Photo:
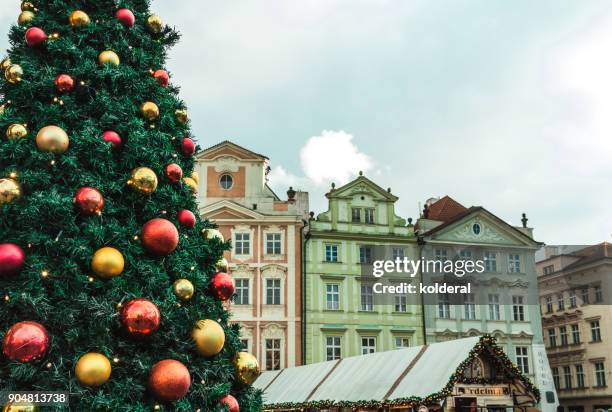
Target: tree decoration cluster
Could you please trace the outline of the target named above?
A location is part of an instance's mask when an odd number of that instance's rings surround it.
[[[79,3],[80,9],[69,9],[65,0],[23,1],[16,26],[11,27],[9,55],[0,62],[0,129],[5,131],[6,139],[0,139],[0,297],[0,338],[2,345],[0,380],[4,387],[22,391],[46,389],[71,392],[70,409],[79,410],[174,410],[260,411],[260,394],[249,386],[260,371],[256,358],[240,351],[239,326],[231,324],[223,303],[232,297],[235,286],[222,253],[230,247],[218,231],[197,217],[195,198],[200,177],[193,170],[196,145],[189,135],[189,116],[164,66],[167,48],[178,42],[178,34],[149,11],[149,0],[101,0]]]

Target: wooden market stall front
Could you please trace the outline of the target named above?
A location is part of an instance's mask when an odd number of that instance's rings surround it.
[[[462,339],[422,346],[347,358],[281,370],[264,372],[254,384],[264,392],[264,411],[284,412],[303,411],[347,412],[351,411],[370,412],[423,412],[427,411],[444,412],[503,412],[514,411],[527,412],[538,411],[539,391],[508,358],[492,337],[486,336]]]

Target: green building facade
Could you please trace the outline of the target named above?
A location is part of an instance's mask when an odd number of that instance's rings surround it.
[[[418,301],[405,297],[384,304],[375,302],[371,281],[364,279],[362,273],[367,272],[375,251],[383,247],[394,257],[418,258],[418,249],[413,226],[395,214],[395,204],[398,198],[361,174],[355,180],[339,188],[333,187],[326,195],[329,202],[328,211],[311,218],[305,245],[304,303],[305,307],[305,364],[423,344],[423,333],[422,308]]]

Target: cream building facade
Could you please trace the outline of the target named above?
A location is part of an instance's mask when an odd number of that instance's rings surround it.
[[[612,244],[604,243],[568,252],[561,247],[546,247],[544,258],[537,263],[539,289],[543,326],[547,353],[561,404],[560,411],[567,412],[591,412],[612,410]]]
[[[233,320],[241,324],[244,349],[258,357],[262,370],[276,370],[301,364],[302,348],[302,306],[301,302],[302,250],[303,230],[308,209],[308,194],[303,192],[287,191],[287,200],[282,200],[268,187],[269,160],[266,156],[255,153],[226,140],[197,154],[196,169],[200,176],[198,200],[200,214],[217,224],[224,237],[232,242],[232,250],[225,254],[236,285],[235,298],[229,304]]]

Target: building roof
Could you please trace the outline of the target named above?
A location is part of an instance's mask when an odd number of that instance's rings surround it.
[[[267,156],[254,152],[228,140],[226,140],[221,142],[200,151],[197,155],[198,156],[214,151],[224,146],[230,146],[239,150],[243,152],[251,155],[256,158],[260,158],[263,160],[270,160]]]
[[[586,247],[570,253],[567,255],[572,256],[580,258],[561,269],[563,270],[571,269],[591,263],[604,259],[608,259],[612,258],[612,244],[607,242],[603,242],[598,244]]]
[[[262,390],[266,410],[307,408],[316,405],[321,406],[366,404],[380,407],[387,405],[407,405],[424,400],[428,402],[444,399],[472,358],[488,351],[511,376],[520,380],[531,392],[535,398],[539,397],[539,392],[525,376],[521,374],[497,345],[493,337],[485,336],[461,339],[421,346],[346,358],[275,371],[264,371],[254,384],[255,388]]]
[[[436,220],[446,222],[453,219],[458,215],[466,211],[467,208],[447,195],[442,198],[431,204],[428,208],[428,212],[427,219]]]
[[[380,197],[389,201],[396,202],[399,198],[391,193],[390,188],[386,190],[374,182],[363,175],[363,172],[359,172],[358,177],[342,186],[337,188],[336,189],[332,183],[332,189],[325,195],[328,199],[335,197],[350,196],[356,192],[350,189],[355,189],[359,192],[358,188],[368,188],[379,194]]]

